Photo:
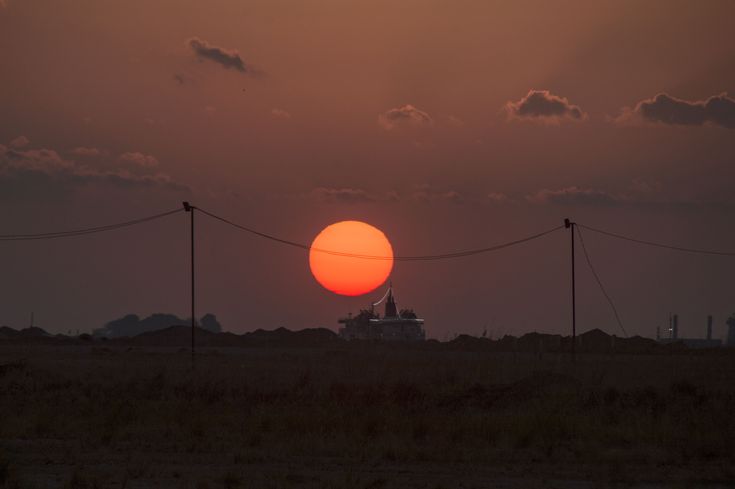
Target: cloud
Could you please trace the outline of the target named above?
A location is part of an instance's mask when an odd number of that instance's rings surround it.
[[[95,148],[85,147],[77,147],[70,152],[74,155],[84,157],[97,157],[102,155],[102,153],[99,149]]]
[[[227,69],[233,69],[245,73],[249,73],[250,71],[237,50],[231,50],[212,45],[205,41],[197,37],[193,37],[186,42],[197,57],[201,59],[207,59],[216,63]]]
[[[733,200],[728,197],[712,199],[711,195],[693,193],[682,190],[676,192],[668,191],[658,182],[652,182],[636,179],[626,188],[616,192],[592,188],[582,188],[574,186],[558,189],[543,189],[533,194],[525,195],[525,201],[532,204],[541,205],[584,206],[625,206],[637,208],[669,208],[684,209],[723,208],[732,209],[734,205]]]
[[[137,167],[148,168],[152,168],[158,166],[159,164],[158,160],[154,156],[145,154],[138,152],[125,152],[118,157],[119,161]]]
[[[348,187],[330,187],[320,186],[308,192],[278,196],[282,198],[315,202],[320,204],[401,203],[421,205],[445,205],[449,203],[464,206],[514,206],[526,204],[544,206],[615,207],[650,208],[699,208],[703,206],[712,206],[732,208],[734,204],[729,200],[712,200],[704,196],[667,190],[660,182],[637,178],[616,190],[589,187],[571,186],[556,188],[546,188],[527,194],[506,193],[498,191],[492,191],[481,195],[444,188],[437,188],[425,183],[404,186],[402,190],[385,190],[375,191],[362,188]]]
[[[362,189],[342,187],[344,188],[338,188],[316,187],[310,194],[313,199],[321,203],[333,203],[337,202],[342,203],[350,203],[373,202],[379,199]]]
[[[465,125],[465,121],[453,115],[450,115],[447,119],[448,123],[452,126],[457,127],[464,127]]]
[[[391,130],[401,126],[406,126],[421,127],[433,125],[433,119],[425,112],[418,109],[409,103],[400,107],[391,109],[383,113],[378,116],[378,122],[385,130]]]
[[[450,201],[456,204],[460,204],[465,202],[464,196],[459,192],[452,190],[450,190],[439,195],[440,198]]]
[[[346,204],[392,202],[451,202],[457,204],[463,204],[468,202],[467,198],[459,192],[452,190],[435,190],[425,183],[421,185],[413,185],[411,190],[404,193],[400,193],[393,190],[376,192],[369,191],[361,188],[341,187],[317,187],[307,194],[301,194],[299,198],[305,197],[319,203],[341,203]]]
[[[358,204],[362,203],[385,204],[400,203],[421,205],[422,204],[438,204],[447,203],[473,206],[507,204],[517,204],[523,201],[522,197],[516,198],[500,192],[491,192],[487,194],[479,195],[447,188],[437,188],[425,183],[402,185],[400,190],[388,189],[374,190],[357,187],[334,187],[320,186],[305,192],[280,194],[273,196],[278,199],[313,202],[321,204]]]
[[[293,116],[287,111],[279,108],[273,108],[271,111],[271,115],[273,118],[280,119],[289,119]]]
[[[30,143],[29,139],[24,136],[20,135],[22,136],[19,136],[14,139],[9,143],[10,147],[17,149],[22,148],[26,146]]]
[[[499,192],[490,192],[487,194],[487,198],[490,202],[495,203],[506,203],[511,201],[509,200],[511,200],[507,194]]]
[[[419,202],[425,202],[448,201],[457,204],[462,204],[467,201],[464,195],[454,190],[433,190],[430,185],[426,184],[413,185],[414,189],[408,196],[410,201]]]
[[[527,201],[537,204],[581,205],[612,205],[626,201],[623,197],[600,190],[588,188],[580,188],[576,186],[572,186],[556,190],[544,189],[526,197]]]
[[[45,194],[56,195],[85,185],[96,184],[104,184],[122,187],[144,187],[155,186],[176,190],[189,190],[186,186],[175,181],[168,175],[157,170],[158,160],[151,156],[136,152],[124,153],[116,159],[107,158],[107,152],[92,148],[77,147],[70,152],[71,158],[64,158],[55,150],[42,148],[38,149],[15,149],[0,145],[0,195],[7,198],[14,196],[30,196],[36,198]]]
[[[19,150],[0,146],[0,175],[14,171],[37,171],[49,173],[69,169],[73,164],[62,159],[60,155],[54,150],[42,149]]]
[[[735,99],[730,98],[726,93],[710,97],[703,101],[688,101],[676,98],[664,93],[659,93],[655,97],[641,101],[633,109],[624,108],[621,115],[613,121],[622,124],[634,124],[640,121],[673,125],[715,125],[730,129],[735,129]]]
[[[522,98],[517,102],[508,101],[504,107],[509,119],[533,120],[550,123],[557,123],[563,120],[579,121],[584,120],[587,116],[579,106],[571,104],[566,98],[551,94],[548,90],[530,90],[526,96]]]
[[[641,179],[634,179],[627,187],[617,192],[612,192],[600,189],[572,186],[554,190],[544,189],[525,197],[525,201],[536,204],[575,205],[604,206],[631,205],[685,205],[697,203],[692,200],[672,200],[671,195],[664,190],[660,182],[653,182]]]

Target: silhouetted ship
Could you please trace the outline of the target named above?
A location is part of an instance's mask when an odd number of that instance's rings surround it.
[[[425,340],[424,319],[419,318],[412,309],[404,309],[398,312],[395,300],[392,293],[392,283],[386,293],[378,302],[372,304],[370,309],[363,309],[354,318],[350,312],[347,318],[342,318],[337,321],[345,326],[339,329],[339,336],[344,339],[354,340],[421,341]],[[385,300],[385,306],[383,318],[376,314],[374,308]]]

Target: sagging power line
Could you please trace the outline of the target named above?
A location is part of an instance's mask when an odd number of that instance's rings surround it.
[[[23,241],[32,240],[53,239],[71,237],[110,231],[136,225],[166,217],[183,211],[181,208],[169,211],[128,221],[107,225],[89,228],[63,231],[52,232],[33,234],[14,234],[0,235],[0,241]]]
[[[314,251],[340,256],[368,259],[406,261],[426,261],[470,256],[499,250],[530,241],[550,234],[564,227],[562,225],[519,239],[488,247],[431,255],[398,255],[393,257],[361,254],[314,248]],[[95,227],[70,230],[39,233],[17,234],[6,234],[0,235],[0,241],[18,241],[62,238],[79,236],[115,230],[157,220],[184,211],[183,207],[172,210],[132,220]],[[590,231],[611,237],[640,244],[683,252],[723,256],[735,256],[735,251],[710,250],[678,246],[645,240],[603,230],[579,223],[575,225]],[[211,218],[222,222],[246,232],[276,242],[305,250],[312,250],[310,245],[278,237],[234,222],[199,207],[190,206]]]
[[[677,246],[667,244],[644,240],[606,231],[581,224],[577,225],[590,231],[607,236],[640,244],[667,249],[684,252],[691,253],[711,255],[722,256],[735,256],[735,251],[727,251],[709,250]]]
[[[33,234],[10,234],[0,235],[0,241],[20,241],[54,239],[79,236],[110,231],[133,226],[160,219],[184,211],[191,213],[191,239],[192,335],[192,366],[194,358],[194,333],[195,327],[194,302],[194,210],[201,212],[210,218],[222,222],[240,230],[262,238],[308,251],[314,251],[339,256],[364,259],[406,261],[431,261],[477,255],[500,250],[541,238],[563,228],[571,228],[572,274],[572,350],[574,354],[574,339],[576,331],[576,300],[574,264],[575,227],[588,265],[600,289],[610,305],[618,324],[624,335],[628,336],[615,305],[605,288],[593,265],[584,241],[580,227],[606,236],[650,246],[684,252],[720,256],[735,256],[735,252],[691,248],[644,240],[606,231],[565,219],[564,224],[523,238],[488,247],[431,255],[407,255],[387,256],[369,255],[314,248],[307,244],[281,238],[237,223],[185,202],[182,208],[127,221],[95,227]]]
[[[625,329],[621,320],[617,309],[609,294],[607,292],[593,265],[585,244],[580,227],[582,225],[576,225],[576,231],[580,241],[585,258],[589,268],[597,283],[602,293],[607,300],[614,314],[614,316],[619,326],[625,337],[629,337]]]
[[[354,258],[378,260],[413,261],[429,261],[462,257],[475,255],[499,250],[530,241],[545,236],[563,228],[563,225],[519,239],[488,247],[433,255],[407,255],[385,256],[360,254],[313,248],[309,245],[288,240],[264,233],[239,224],[209,212],[197,206],[196,209],[209,217],[227,224],[240,230],[280,243],[306,250],[310,250],[333,255]]]

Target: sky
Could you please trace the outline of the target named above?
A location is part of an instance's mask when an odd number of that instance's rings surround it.
[[[340,220],[362,220],[384,231],[397,255],[427,255],[490,246],[556,227],[567,217],[586,226],[680,246],[735,251],[735,56],[734,3],[729,1],[453,1],[230,0],[194,1],[1,0],[0,9],[0,234],[34,233],[107,224],[172,210],[184,200],[235,222],[306,245],[326,226]],[[189,310],[188,216],[182,213],[132,228],[70,239],[1,243],[0,324],[24,328],[35,311],[36,324],[51,332],[88,331],[125,314],[165,312],[186,316]],[[412,307],[425,319],[428,337],[446,339],[460,333],[499,336],[533,331],[568,334],[570,327],[570,236],[561,230],[543,238],[494,253],[437,262],[396,262],[391,277],[399,307]],[[238,333],[264,328],[337,327],[337,319],[382,297],[382,288],[362,297],[341,297],[322,288],[311,275],[306,251],[261,239],[197,215],[197,311],[215,313],[225,329]],[[678,253],[620,241],[581,229],[589,255],[629,334],[654,337],[656,327],[667,328],[669,312],[679,313],[681,336],[702,337],[708,313],[715,317],[714,337],[724,337],[726,319],[735,309],[732,278],[735,259]],[[578,329],[623,334],[577,245]]]

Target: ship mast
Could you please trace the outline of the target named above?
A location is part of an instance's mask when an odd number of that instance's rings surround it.
[[[392,291],[392,281],[391,281],[387,290],[383,296],[378,301],[371,304],[371,311],[374,315],[374,308],[379,305],[387,298],[391,295]]]

